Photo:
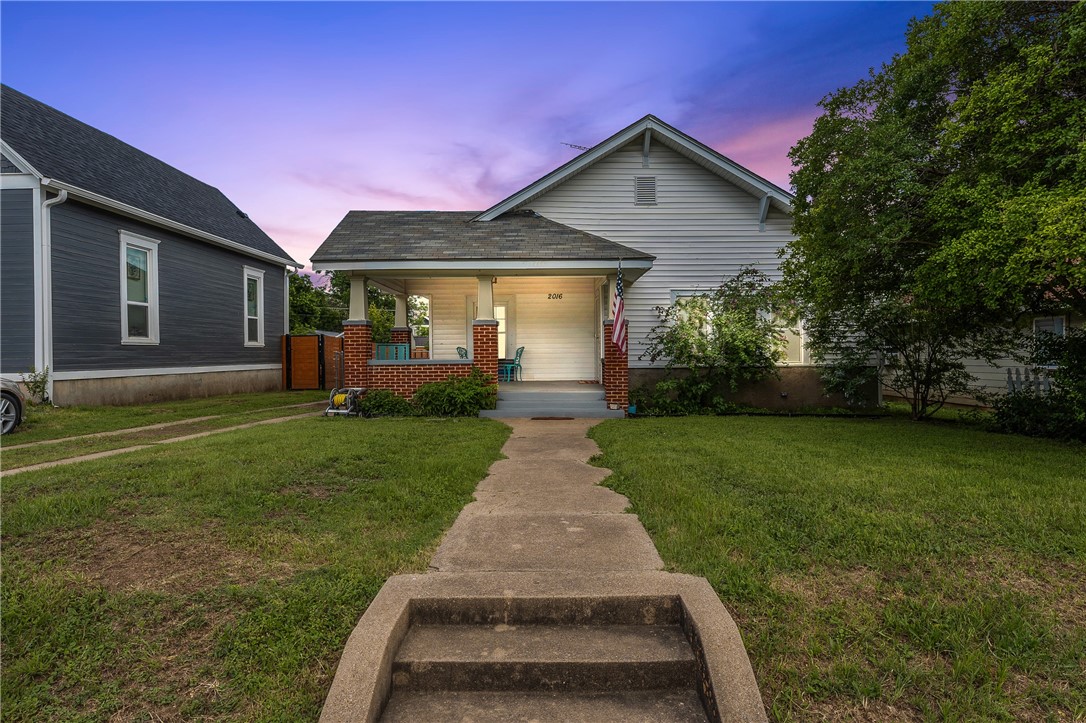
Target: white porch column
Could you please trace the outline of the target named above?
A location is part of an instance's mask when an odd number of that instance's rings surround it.
[[[494,320],[493,286],[494,276],[478,276],[478,297],[476,319],[481,320]]]
[[[349,311],[349,320],[368,320],[368,277],[357,275],[351,276]]]
[[[404,328],[408,327],[408,307],[406,294],[394,294],[395,306],[394,326],[400,328]]]
[[[605,319],[613,319],[613,301],[616,290],[617,282],[617,274],[609,274],[606,283],[604,287],[606,291],[605,296],[605,301],[606,305],[605,312]]]

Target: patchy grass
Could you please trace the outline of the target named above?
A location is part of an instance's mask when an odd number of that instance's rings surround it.
[[[57,408],[40,405],[29,405],[27,421],[11,434],[3,436],[4,447],[39,441],[126,429],[206,416],[245,413],[327,399],[327,391],[288,391],[240,394],[154,403],[146,405],[120,406],[72,407]]]
[[[388,575],[424,569],[440,536],[466,502],[508,435],[508,427],[488,420],[371,420],[309,418],[173,444],[105,460],[22,474],[3,480],[2,596],[4,720],[313,720],[318,714],[347,636]]]
[[[605,484],[628,496],[670,568],[706,577],[735,616],[745,639],[770,715],[777,720],[1079,720],[1086,716],[1086,447],[984,433],[963,425],[906,421],[797,418],[689,418],[606,422],[590,432],[604,450],[597,463],[616,471]]]
[[[105,436],[85,436],[42,441],[28,446],[4,450],[0,460],[5,471],[40,463],[71,458],[109,450],[156,443],[163,440],[231,427],[262,420],[309,414],[318,411],[320,407],[308,406],[290,406],[217,416],[210,419],[197,418],[191,422],[180,422],[163,427],[122,432]]]

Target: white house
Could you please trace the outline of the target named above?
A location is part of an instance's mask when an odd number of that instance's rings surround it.
[[[422,381],[465,373],[473,365],[492,372],[499,358],[509,358],[521,346],[524,381],[603,381],[611,408],[626,407],[628,388],[660,376],[643,354],[649,332],[659,322],[655,307],[671,305],[678,296],[710,289],[748,264],[779,278],[778,251],[791,241],[790,194],[650,114],[483,212],[350,211],[312,257],[314,269],[348,271],[353,279],[350,318],[345,331],[347,380],[352,387],[389,388],[408,396]],[[431,359],[406,361],[374,359],[366,316],[365,287],[370,284],[397,295],[395,341],[407,342],[407,296],[427,296],[430,306]],[[826,403],[818,377],[798,335],[791,339],[785,374],[749,399],[763,404],[773,400],[793,405]],[[630,346],[626,357],[609,348],[608,319],[620,262]],[[467,349],[467,360],[459,358],[457,347]]]

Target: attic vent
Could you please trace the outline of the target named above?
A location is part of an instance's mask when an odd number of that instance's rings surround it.
[[[656,205],[657,201],[656,192],[656,177],[652,176],[642,176],[634,178],[635,186],[635,205]]]

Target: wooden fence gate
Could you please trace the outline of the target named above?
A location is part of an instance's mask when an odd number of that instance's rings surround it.
[[[342,387],[343,371],[342,359],[343,349],[343,336],[332,336],[317,334],[310,335],[286,335],[282,337],[283,388],[291,390],[329,389]]]

